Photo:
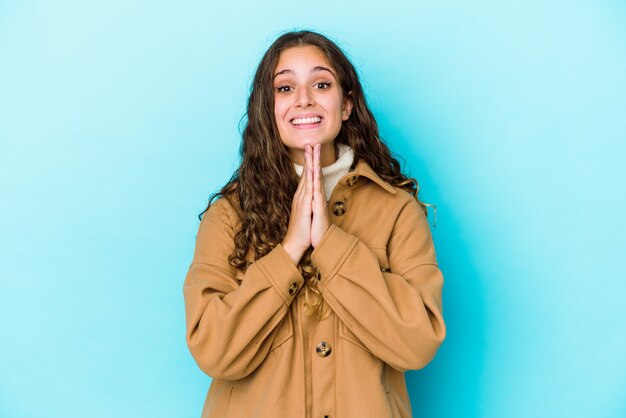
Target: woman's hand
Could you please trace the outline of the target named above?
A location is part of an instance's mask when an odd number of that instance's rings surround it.
[[[282,245],[296,266],[310,245],[316,247],[331,224],[324,192],[320,162],[321,144],[316,144],[314,148],[307,144],[305,148],[305,158],[303,172],[293,199],[289,225],[285,238]]]
[[[287,232],[282,245],[296,266],[302,257],[311,244],[312,202],[313,204],[313,183],[312,179],[313,175],[312,153],[310,145],[305,145],[305,160],[302,174],[292,202],[290,218]]]
[[[310,236],[311,244],[315,249],[321,240],[321,239],[330,226],[331,222],[328,212],[328,206],[326,201],[320,162],[321,146],[320,144],[316,144],[314,148],[313,159],[313,177],[312,182],[313,194],[312,211],[313,215],[312,219]]]

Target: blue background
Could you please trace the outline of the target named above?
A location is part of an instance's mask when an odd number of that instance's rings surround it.
[[[626,4],[622,1],[471,1],[463,2],[401,1],[337,3],[333,1],[300,2],[100,1],[0,1],[0,417],[198,417],[210,380],[196,366],[185,345],[182,285],[194,249],[198,220],[209,195],[226,182],[238,164],[239,120],[243,117],[251,76],[266,47],[284,30],[308,28],[321,31],[339,43],[358,67],[369,101],[391,149],[406,160],[405,171],[421,181],[421,198],[437,205],[437,227],[432,229],[444,280],[444,312],[449,334],[433,362],[423,369],[406,373],[415,417],[626,417],[626,276],[625,272],[626,200]]]

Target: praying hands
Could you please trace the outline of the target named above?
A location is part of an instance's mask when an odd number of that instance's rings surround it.
[[[310,245],[315,248],[331,224],[324,192],[320,162],[320,153],[321,145],[317,144],[313,147],[307,144],[304,150],[305,156],[303,170],[299,183],[293,198],[290,219],[287,232],[282,245],[296,266]]]

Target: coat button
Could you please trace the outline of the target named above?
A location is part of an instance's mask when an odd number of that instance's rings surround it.
[[[340,202],[336,202],[333,206],[333,212],[336,216],[340,216],[344,214],[346,210],[346,207],[344,202],[338,201]]]
[[[294,296],[296,293],[298,289],[298,284],[294,282],[293,284],[292,282],[289,288],[289,294],[292,296]]]
[[[356,177],[358,176],[352,176],[348,178],[346,183],[347,183],[348,186],[351,187],[355,184],[356,184],[358,178]]]
[[[321,343],[317,345],[316,350],[317,354],[322,357],[326,357],[327,356],[331,353],[331,349],[330,345],[326,342],[321,342]]]

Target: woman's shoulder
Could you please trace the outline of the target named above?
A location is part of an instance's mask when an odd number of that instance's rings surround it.
[[[371,200],[371,204],[379,204],[384,207],[391,209],[393,207],[399,208],[411,203],[416,200],[415,196],[405,187],[399,185],[395,185],[385,179],[378,173],[364,160],[359,160],[353,172],[348,174],[345,184],[348,187],[357,183],[353,177],[354,174],[357,178],[361,176],[367,178],[370,186],[363,189],[364,193],[376,198]]]
[[[223,221],[228,220],[230,224],[236,224],[241,218],[241,212],[238,199],[235,193],[220,194],[209,206],[202,219],[214,217],[220,218]]]

